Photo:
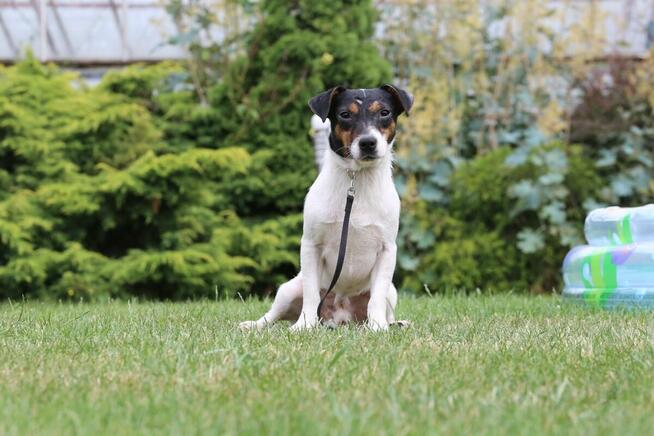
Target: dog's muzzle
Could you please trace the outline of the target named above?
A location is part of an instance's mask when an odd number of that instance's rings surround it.
[[[373,160],[377,158],[377,138],[372,135],[365,135],[360,137],[358,143],[361,153],[361,160]]]

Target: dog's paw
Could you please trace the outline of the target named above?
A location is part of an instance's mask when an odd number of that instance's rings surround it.
[[[411,322],[407,320],[398,320],[390,324],[391,327],[396,328],[407,328],[411,326]]]
[[[263,327],[263,325],[256,321],[245,321],[240,323],[239,322],[238,329],[243,332],[247,331],[256,330],[261,330]]]
[[[316,313],[310,314],[312,313],[302,312],[297,320],[290,328],[291,331],[296,332],[304,330],[313,329],[319,325],[319,320],[315,314]]]
[[[314,328],[319,325],[317,320],[313,321],[314,320],[307,321],[300,319],[302,320],[299,320],[294,324],[290,327],[290,331],[297,332],[305,330],[309,330]]]
[[[289,329],[293,332],[298,332],[315,328],[318,325],[316,324],[298,323],[294,323]]]
[[[389,326],[388,322],[386,320],[382,320],[378,321],[371,319],[369,319],[367,323],[367,328],[372,331],[376,332],[380,331],[384,331],[388,330]]]

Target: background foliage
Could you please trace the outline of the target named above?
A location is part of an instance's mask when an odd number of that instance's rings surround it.
[[[485,2],[481,8],[476,1],[380,1],[384,31],[379,38],[384,55],[395,67],[395,75],[417,94],[413,116],[401,123],[406,133],[398,149],[398,187],[404,197],[399,262],[403,289],[429,290],[486,288],[549,291],[560,285],[560,264],[568,248],[582,242],[583,219],[590,209],[606,204],[635,205],[648,203],[652,193],[652,56],[638,62],[612,52],[606,40],[606,22],[592,2],[549,2],[500,0]],[[572,12],[578,19],[569,21]]]
[[[229,0],[219,10],[196,3],[169,1],[168,10],[181,31],[169,42],[184,46],[190,54],[187,62],[133,66],[108,73],[97,87],[89,87],[76,76],[30,58],[0,70],[0,297],[86,298],[134,296],[169,299],[224,295],[270,294],[281,281],[297,273],[302,200],[315,174],[306,101],[317,92],[338,84],[369,88],[393,80],[414,92],[417,104],[410,118],[403,118],[397,147],[397,187],[404,199],[396,279],[401,289],[416,292],[483,289],[549,291],[560,284],[559,266],[566,251],[579,241],[586,211],[603,204],[639,205],[648,202],[653,190],[654,93],[652,56],[640,62],[608,53],[601,28],[591,8],[564,33],[554,32],[551,24],[563,16],[544,2],[497,0],[480,7],[477,1],[335,1]],[[207,29],[217,25],[225,29],[223,40],[210,41]]]

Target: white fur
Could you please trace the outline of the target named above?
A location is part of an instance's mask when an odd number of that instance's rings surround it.
[[[361,158],[361,151],[359,145],[360,137],[366,135],[370,135],[374,136],[377,141],[377,152],[378,156],[385,156],[386,154],[390,154],[390,148],[392,144],[388,144],[386,140],[378,129],[374,128],[368,128],[362,135],[358,137],[352,142],[351,147],[351,151],[352,157],[355,161]]]
[[[296,330],[315,327],[320,322],[316,314],[320,298],[320,290],[326,290],[331,282],[338,255],[347,192],[351,181],[348,171],[356,171],[355,188],[356,192],[351,214],[346,257],[340,277],[333,291],[337,300],[371,290],[368,308],[368,327],[374,330],[385,330],[395,321],[394,316],[397,294],[392,282],[396,261],[396,240],[399,222],[400,201],[392,179],[392,147],[377,129],[370,129],[368,133],[377,137],[377,159],[370,161],[359,160],[360,152],[357,138],[351,146],[352,159],[343,158],[330,150],[325,151],[323,168],[306,196],[304,208],[304,225],[301,246],[301,273],[280,287],[270,310],[257,321],[247,321],[239,325],[241,329],[260,328],[273,323],[282,317],[295,299],[302,298],[302,313],[291,329]],[[350,318],[348,313],[336,313],[335,319],[346,321]]]

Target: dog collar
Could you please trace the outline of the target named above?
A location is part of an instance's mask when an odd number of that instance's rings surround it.
[[[356,191],[355,186],[357,171],[353,170],[347,170],[347,173],[350,179],[350,186],[347,192],[349,197],[351,194],[353,197]]]

